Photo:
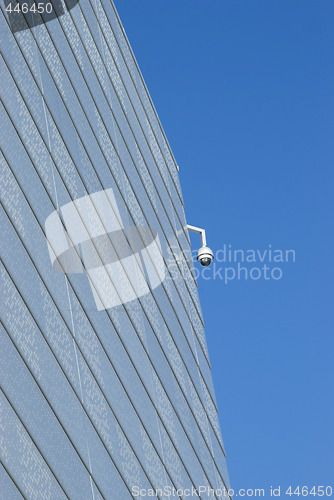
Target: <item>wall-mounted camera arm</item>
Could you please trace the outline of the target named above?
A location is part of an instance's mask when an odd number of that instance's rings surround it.
[[[189,225],[187,225],[188,230],[201,234],[201,242],[203,247],[207,246],[206,245],[206,234],[204,229]]]
[[[191,232],[199,233],[201,236],[201,241],[202,245],[200,249],[198,250],[197,259],[203,267],[205,267],[209,266],[214,258],[214,257],[213,253],[211,249],[207,247],[206,242],[206,234],[204,229],[189,225],[187,225],[188,230],[193,231]]]

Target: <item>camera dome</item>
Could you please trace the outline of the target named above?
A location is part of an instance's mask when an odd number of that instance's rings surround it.
[[[214,258],[213,252],[212,251],[209,247],[203,246],[198,250],[197,259],[203,267],[208,267],[211,263]]]
[[[204,267],[208,267],[211,263],[211,258],[207,257],[202,257],[200,261],[201,265]]]

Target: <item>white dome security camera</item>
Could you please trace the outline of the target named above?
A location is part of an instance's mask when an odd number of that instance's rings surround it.
[[[201,234],[201,238],[202,244],[201,248],[198,250],[197,259],[203,267],[208,267],[211,263],[214,258],[213,252],[210,248],[206,246],[206,239],[205,230],[203,229],[188,225],[187,226],[188,230]]]
[[[214,258],[213,252],[212,251],[209,247],[205,246],[203,246],[198,250],[197,259],[203,267],[208,267],[211,263]]]

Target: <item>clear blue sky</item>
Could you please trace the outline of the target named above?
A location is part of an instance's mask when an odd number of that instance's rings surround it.
[[[269,247],[296,250],[296,262],[282,265],[282,280],[233,280],[227,284],[220,280],[199,280],[199,289],[204,315],[223,436],[228,455],[228,467],[233,488],[267,488],[271,486],[334,485],[334,367],[334,292],[334,223],[334,1],[328,0],[116,0],[117,7],[179,166],[188,223],[206,227],[209,246],[215,251],[230,243],[233,248],[264,250]],[[193,247],[200,243],[195,237]]]

